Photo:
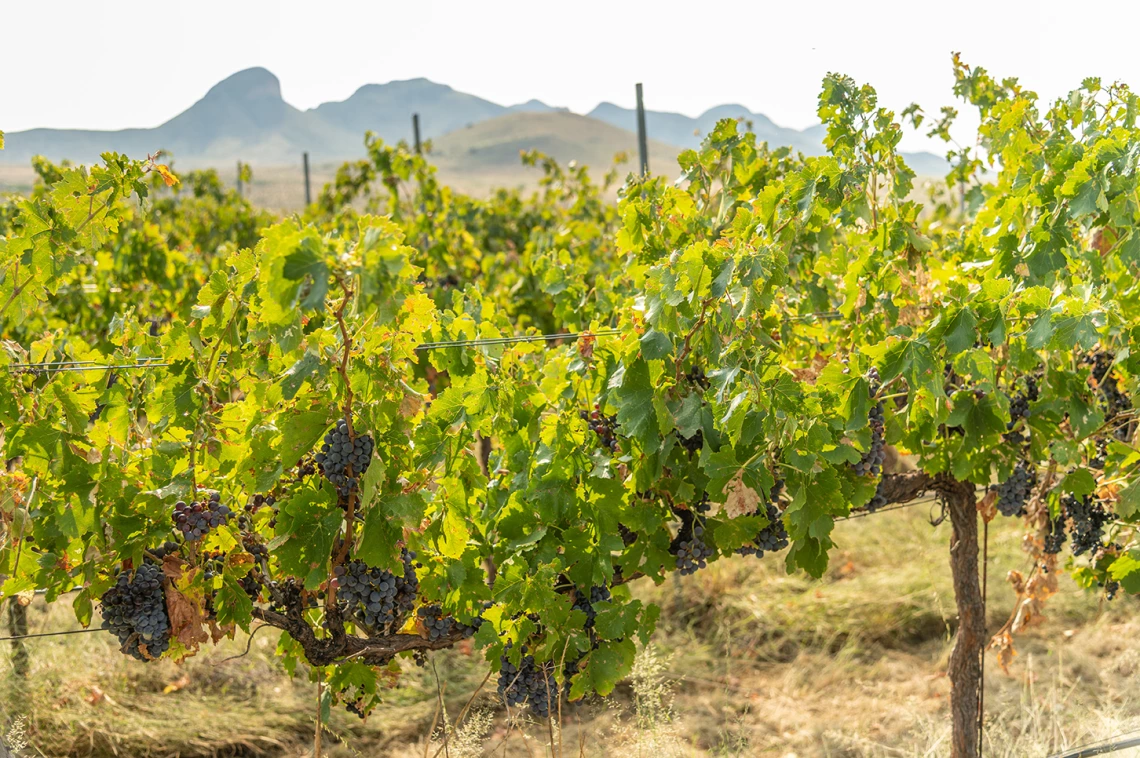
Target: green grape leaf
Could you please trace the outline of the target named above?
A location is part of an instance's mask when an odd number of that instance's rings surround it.
[[[1127,592],[1134,594],[1140,594],[1140,551],[1131,550],[1116,557],[1108,569],[1110,576],[1121,584]]]
[[[1135,480],[1119,492],[1115,510],[1118,516],[1124,519],[1131,519],[1140,514],[1140,480]]]
[[[632,669],[636,651],[632,640],[604,642],[587,656],[585,667],[577,674],[572,677],[569,699],[573,701],[580,699],[592,690],[603,696],[609,695],[620,680],[627,676]]]
[[[252,617],[251,613],[253,605],[252,601],[233,576],[224,574],[222,584],[215,595],[214,606],[216,611],[218,624],[223,626],[233,624],[248,632]]]
[[[650,329],[640,337],[640,343],[641,355],[646,360],[658,360],[666,358],[672,354],[673,348],[671,341],[667,335],[655,329]]]
[[[284,503],[280,504],[275,535],[270,547],[276,554],[284,571],[303,579],[307,589],[314,589],[328,577],[328,564],[334,540],[339,532],[344,519],[344,513],[320,491],[302,490]]]
[[[637,440],[647,449],[657,448],[660,427],[654,402],[656,391],[650,380],[649,367],[643,359],[639,358],[627,367],[620,386],[616,392],[617,420],[622,432],[628,436]]]
[[[304,355],[291,366],[283,375],[281,381],[282,395],[285,400],[292,400],[300,389],[305,380],[309,378],[319,368],[321,364],[319,355],[311,350],[307,350]]]

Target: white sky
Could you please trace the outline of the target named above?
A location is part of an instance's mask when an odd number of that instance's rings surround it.
[[[1140,86],[1140,57],[1136,45],[1140,3],[1133,0],[877,0],[675,1],[579,0],[555,3],[548,0],[308,0],[196,0],[192,2],[137,0],[0,0],[0,130],[15,131],[39,126],[108,129],[157,125],[189,106],[218,81],[243,68],[262,65],[280,77],[285,99],[301,109],[345,98],[362,84],[423,76],[505,105],[534,98],[584,113],[604,99],[631,107],[634,82],[644,82],[647,108],[695,115],[714,105],[736,101],[789,127],[813,125],[820,81],[828,71],[840,71],[878,88],[881,103],[898,110],[917,100],[930,115],[952,101],[951,50],[1001,76],[1014,76],[1046,98],[1063,94],[1091,74]],[[930,146],[917,135],[903,143],[910,148]]]

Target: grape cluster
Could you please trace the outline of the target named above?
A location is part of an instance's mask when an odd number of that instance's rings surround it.
[[[1115,598],[1120,588],[1120,585],[1118,581],[1109,579],[1103,583],[1107,600],[1111,601]]]
[[[455,620],[448,616],[444,616],[442,609],[437,603],[420,607],[417,612],[428,635],[429,640],[434,641],[449,636],[455,628]]]
[[[714,555],[714,551],[706,543],[703,538],[705,532],[703,524],[695,517],[691,511],[681,511],[682,526],[672,544],[670,552],[675,556],[675,564],[681,575],[689,575],[707,566],[707,559]],[[698,512],[707,511],[709,506],[703,498],[694,508]]]
[[[1025,392],[1019,392],[1009,400],[1009,420],[1005,425],[1005,429],[1010,430],[1022,419],[1029,417],[1029,404],[1037,400],[1037,380],[1031,376],[1026,376],[1025,381]]]
[[[575,590],[575,599],[573,605],[573,610],[579,610],[586,614],[587,619],[585,625],[585,629],[593,629],[597,613],[594,604],[602,602],[609,602],[612,597],[609,587],[602,585],[591,587],[588,594],[583,590]]]
[[[618,531],[624,545],[628,547],[637,541],[637,533],[631,530],[623,524],[619,523],[618,526]]]
[[[1099,386],[1104,384],[1105,377],[1109,375],[1114,359],[1114,354],[1106,351],[1101,351],[1085,356],[1083,362],[1092,366],[1091,373],[1093,378]]]
[[[273,596],[269,609],[278,613],[287,614],[302,606],[302,585],[293,578],[289,577],[275,586],[277,591]]]
[[[1099,470],[1103,470],[1107,462],[1107,441],[1099,438],[1096,442],[1096,456],[1089,460],[1088,467]]]
[[[317,470],[317,464],[313,458],[307,457],[299,461],[295,466],[295,480],[300,481],[315,474]]]
[[[780,551],[789,545],[789,537],[779,511],[771,502],[765,506],[768,523],[757,535],[754,539],[737,550],[738,555],[754,555],[760,559],[767,553]]]
[[[684,376],[685,380],[692,386],[698,387],[703,390],[708,390],[711,384],[702,367],[693,365]]]
[[[508,705],[519,707],[526,705],[540,718],[548,718],[551,712],[551,705],[557,702],[559,694],[559,686],[555,677],[555,665],[551,660],[538,665],[526,646],[522,646],[522,656],[518,665],[512,664],[505,651],[501,659],[501,668],[498,680],[498,694]],[[572,672],[577,664],[577,660],[566,665],[566,672]],[[569,692],[569,676],[565,676],[563,690]],[[510,649],[512,643],[508,643],[506,649]]]
[[[1132,404],[1128,395],[1120,390],[1117,377],[1112,370],[1114,354],[1102,351],[1086,357],[1085,362],[1092,364],[1092,376],[1102,396],[1102,404],[1107,419],[1132,408]],[[1133,423],[1125,423],[1116,427],[1113,431],[1115,437],[1123,441],[1129,440],[1132,432]]]
[[[214,491],[206,501],[186,503],[185,501],[179,501],[174,505],[173,520],[175,526],[185,539],[193,541],[201,539],[213,529],[217,527],[228,523],[233,514],[229,507],[220,503],[220,494]]]
[[[144,563],[133,575],[126,573],[120,574],[115,584],[101,596],[102,628],[117,636],[123,652],[141,661],[147,661],[160,657],[170,646],[170,625],[167,609],[161,569],[153,563]]]
[[[885,443],[885,415],[884,406],[881,401],[877,401],[869,412],[869,424],[871,432],[871,443],[870,448],[853,467],[857,476],[869,475],[878,476],[882,471],[882,467],[886,460]],[[879,372],[873,367],[868,371],[866,376],[870,384],[871,397],[874,398],[879,393]]]
[[[445,275],[440,277],[436,277],[434,281],[436,286],[445,289],[459,287],[461,283],[460,279],[454,272],[450,272]]]
[[[1012,430],[1018,421],[1023,418],[1028,418],[1029,414],[1029,403],[1028,398],[1024,395],[1018,392],[1010,401],[1010,421],[1007,422],[1007,430]]]
[[[362,698],[357,699],[346,703],[345,707],[348,712],[358,716],[360,719],[364,720],[367,714],[364,708]]]
[[[1078,556],[1088,552],[1095,552],[1103,546],[1103,529],[1112,517],[1100,501],[1088,495],[1078,499],[1067,494],[1062,501],[1063,512],[1071,524],[1071,548],[1073,556]]]
[[[998,495],[997,508],[1002,515],[1009,516],[1017,516],[1025,514],[1025,504],[1036,482],[1036,474],[1025,461],[1019,461],[1016,465],[1013,474],[1004,482],[998,485],[997,491]]]
[[[351,439],[346,420],[340,419],[334,429],[326,434],[320,452],[315,455],[314,460],[323,475],[335,486],[343,497],[347,497],[358,486],[358,478],[365,473],[371,460],[374,445],[371,435],[358,435],[355,440]]]
[[[338,602],[356,621],[371,630],[385,629],[397,623],[403,616],[414,608],[419,586],[414,563],[415,553],[402,548],[403,576],[398,576],[387,570],[367,566],[363,561],[354,560],[333,569],[338,585]]]
[[[180,551],[181,547],[178,543],[170,541],[165,541],[162,546],[149,550],[150,555],[155,559],[160,562],[169,555],[177,554]]]
[[[277,501],[273,495],[269,495],[255,494],[250,502],[246,507],[247,512],[254,513],[264,507],[273,507]]]
[[[209,553],[203,554],[201,558],[204,578],[207,583],[212,582],[214,578],[223,575],[225,566],[225,554],[216,551]]]
[[[681,445],[688,453],[690,458],[701,450],[703,446],[703,431],[698,428],[692,437],[684,437],[678,430],[677,435]]]
[[[580,418],[587,421],[590,429],[598,436],[603,448],[615,453],[619,451],[617,432],[617,421],[615,416],[602,413],[600,404],[595,403],[593,410],[589,411],[583,409],[579,411]]]
[[[1007,430],[1012,430],[1020,419],[1028,418],[1030,414],[1029,403],[1037,401],[1039,394],[1036,379],[1032,376],[1027,376],[1025,382],[1026,388],[1024,392],[1017,392],[1010,400],[1010,419],[1007,423]]]
[[[888,504],[887,497],[883,489],[883,479],[880,479],[877,484],[875,492],[866,507],[867,511],[872,513]]]
[[[254,557],[255,562],[267,561],[269,557],[269,552],[267,546],[259,541],[252,535],[245,535],[242,540],[243,548]]]
[[[707,491],[702,491],[701,496],[697,501],[690,506],[690,512],[703,515],[707,514],[711,509],[712,505],[710,501]]]
[[[465,624],[450,616],[445,616],[441,607],[437,603],[420,607],[417,612],[425,629],[428,633],[429,639],[433,641],[447,637],[457,631],[468,637],[473,636],[482,624],[484,619],[478,617],[470,624]]]
[[[1044,539],[1043,551],[1047,554],[1056,554],[1060,553],[1067,537],[1065,530],[1065,516],[1063,512],[1060,516],[1050,519],[1047,525],[1047,529]]]
[[[239,580],[238,584],[251,600],[258,602],[261,591],[261,584],[257,571],[252,570]]]

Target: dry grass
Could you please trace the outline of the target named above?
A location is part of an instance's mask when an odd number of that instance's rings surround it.
[[[782,758],[940,756],[948,753],[946,660],[955,623],[946,556],[949,526],[929,527],[924,510],[914,509],[839,525],[831,570],[819,582],[785,572],[776,558],[723,560],[696,576],[658,586],[642,581],[636,594],[662,605],[664,613],[654,649],[609,701],[564,705],[562,727],[508,718],[493,696],[494,678],[475,701],[468,721],[447,735],[449,757],[549,755],[552,733],[555,756],[770,756]],[[224,661],[245,649],[243,638],[178,666],[167,662],[145,666],[123,658],[104,633],[29,641],[33,671],[23,691],[13,691],[6,658],[0,664],[5,716],[27,715],[28,755],[168,756],[301,756],[311,754],[316,687],[303,678],[290,680],[274,660],[271,634],[260,633],[247,657]],[[1011,676],[987,661],[987,756],[1044,756],[1051,751],[1140,729],[1140,617],[1134,597],[1106,604],[1064,580],[1043,625],[1022,636]],[[438,692],[431,667],[411,671],[367,724],[338,709],[323,740],[329,756],[430,756],[442,747],[442,729],[431,730]],[[996,525],[990,534],[989,624],[994,629],[1003,621],[1013,595],[1002,580],[1009,569],[1024,568],[1016,526]],[[477,653],[457,649],[434,658],[450,717],[458,714],[487,672]],[[30,617],[33,631],[67,626],[71,611],[62,603],[49,610],[37,604]]]

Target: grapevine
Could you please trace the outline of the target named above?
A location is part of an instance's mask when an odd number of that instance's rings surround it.
[[[1140,488],[1132,455],[1137,374],[1134,199],[1140,188],[1136,95],[1092,78],[1055,103],[954,57],[955,93],[980,123],[978,147],[954,148],[949,181],[969,202],[918,204],[911,170],[896,148],[919,111],[891,112],[871,89],[837,73],[825,78],[818,104],[827,153],[807,158],[767,147],[733,120],[719,122],[699,148],[679,154],[680,182],[631,174],[612,196],[581,168],[529,153],[542,178],[534,196],[507,191],[479,200],[443,186],[427,157],[369,135],[366,159],[344,166],[307,211],[284,219],[253,208],[211,172],[190,172],[172,187],[169,167],[108,152],[95,167],[36,165],[40,180],[25,199],[0,203],[0,319],[4,458],[27,486],[11,506],[31,532],[0,547],[0,594],[75,592],[79,622],[107,625],[130,656],[192,655],[211,639],[267,625],[283,632],[279,652],[291,671],[307,663],[339,699],[365,715],[388,677],[466,639],[494,669],[506,702],[549,716],[559,701],[612,692],[655,627],[656,610],[619,586],[692,573],[716,560],[781,551],[787,570],[825,575],[837,520],[937,493],[955,527],[950,561],[960,620],[950,667],[954,754],[965,757],[977,743],[978,675],[988,631],[980,607],[978,512],[1023,518],[1033,556],[1051,572],[1066,541],[1083,586],[1136,594]],[[991,647],[1004,665],[1014,661],[1012,631]],[[170,615],[187,624],[169,653]],[[951,108],[935,133],[949,135]]]

